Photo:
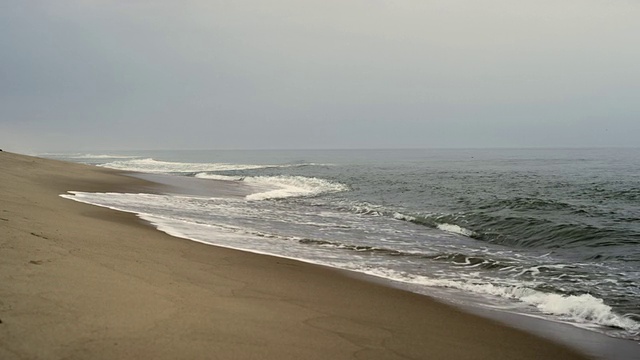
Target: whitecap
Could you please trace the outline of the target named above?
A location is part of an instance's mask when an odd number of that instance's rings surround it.
[[[437,225],[437,228],[443,231],[444,231],[457,234],[462,235],[469,237],[473,236],[476,234],[474,232],[468,229],[459,226],[454,224],[443,223]]]
[[[161,161],[150,158],[144,158],[121,161],[116,161],[98,165],[105,167],[119,170],[152,173],[188,173],[218,171],[245,170],[273,167],[277,167],[279,165],[265,165],[243,164],[215,163],[191,163],[177,162]]]
[[[257,177],[248,177],[243,180],[249,184],[267,187],[274,189],[252,194],[246,197],[247,200],[259,200],[274,199],[307,196],[316,196],[321,194],[328,193],[347,191],[348,187],[343,184],[333,182],[323,179],[313,177],[293,176],[261,176]]]
[[[242,181],[259,189],[261,191],[246,196],[246,200],[258,200],[277,199],[293,197],[316,196],[325,193],[329,193],[347,191],[348,187],[344,184],[333,182],[323,179],[313,177],[295,176],[287,176],[283,175],[277,176],[232,176],[204,173],[198,173],[195,177],[206,179],[232,181]]]

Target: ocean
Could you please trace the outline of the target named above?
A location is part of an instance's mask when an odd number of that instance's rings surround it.
[[[171,235],[211,244],[319,264],[383,278],[401,288],[455,302],[566,323],[621,339],[640,341],[640,149],[612,149],[307,150],[267,151],[146,151],[45,154],[53,158],[142,173],[153,178],[179,178],[192,187],[229,187],[230,192],[168,192],[163,194],[70,192],[64,198],[134,213]]]

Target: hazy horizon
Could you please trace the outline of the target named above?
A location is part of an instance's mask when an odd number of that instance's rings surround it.
[[[291,1],[287,0],[238,2],[193,0],[176,3],[169,1],[30,1],[8,0],[1,5],[0,20],[2,59],[0,70],[0,149],[27,153],[101,150],[216,149],[579,148],[638,147],[640,140],[640,47],[635,46],[640,29],[640,3],[628,1],[570,0],[532,2],[495,0],[479,3],[468,0],[438,1]]]
[[[261,148],[212,148],[172,149],[168,148],[146,149],[141,148],[137,149],[86,149],[51,151],[28,152],[23,154],[36,156],[43,155],[85,155],[89,156],[120,155],[130,153],[159,152],[245,152],[258,152],[263,151],[267,152],[292,151],[310,152],[353,151],[459,151],[493,151],[508,150],[527,151],[568,150],[639,150],[640,146],[596,146],[594,147],[423,147],[367,148]]]

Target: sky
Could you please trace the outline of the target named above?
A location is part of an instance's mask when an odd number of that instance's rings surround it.
[[[636,0],[265,0],[258,1],[226,0],[0,0],[0,148],[18,152],[161,149],[214,149],[576,147],[640,146],[640,2]]]

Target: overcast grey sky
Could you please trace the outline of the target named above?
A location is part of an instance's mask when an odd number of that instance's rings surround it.
[[[529,147],[640,146],[640,2],[635,0],[273,0],[250,1],[212,0],[0,0],[0,148],[22,152],[128,149],[500,147]]]

